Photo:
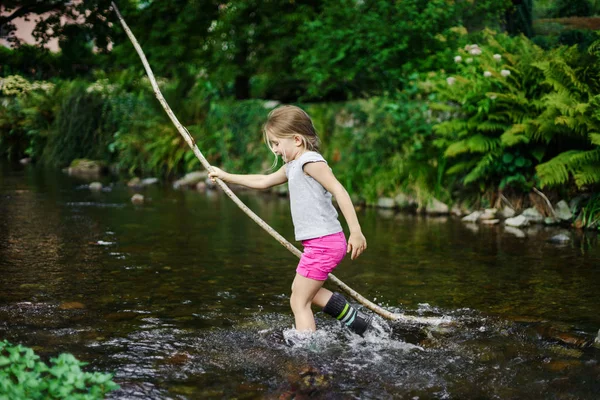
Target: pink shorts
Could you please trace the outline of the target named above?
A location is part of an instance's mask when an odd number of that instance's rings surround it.
[[[346,254],[347,246],[346,239],[343,232],[337,233],[317,238],[305,240],[301,242],[304,247],[304,251],[299,262],[296,272],[304,277],[315,280],[326,280],[328,276],[342,260]]]

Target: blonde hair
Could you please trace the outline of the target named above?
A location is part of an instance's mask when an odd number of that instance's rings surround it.
[[[283,105],[272,110],[268,115],[266,123],[263,126],[263,135],[266,145],[272,150],[268,137],[268,133],[279,138],[290,138],[298,134],[302,139],[305,149],[312,151],[319,152],[320,146],[320,141],[311,119],[307,113],[299,107],[290,105]]]

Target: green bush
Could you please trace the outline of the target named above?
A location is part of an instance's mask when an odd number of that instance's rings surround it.
[[[550,12],[552,17],[558,18],[569,17],[575,17],[573,16],[584,17],[591,16],[594,11],[592,5],[589,0],[557,0],[553,8]]]
[[[451,76],[445,73],[434,74],[421,85],[431,92],[433,101],[429,104],[439,122],[433,128],[437,136],[434,143],[443,150],[448,162],[447,176],[458,178],[461,183],[482,192],[510,187],[527,192],[535,182],[535,167],[543,155],[544,147],[530,146],[529,140],[517,135],[523,128],[523,123],[537,116],[542,108],[541,97],[547,91],[542,86],[543,74],[532,65],[534,61],[544,59],[545,53],[523,36],[513,38],[487,31],[482,35],[483,45],[470,45],[459,51],[455,59],[459,71]]]
[[[13,345],[5,340],[0,342],[0,400],[33,399],[60,399],[87,400],[104,398],[105,394],[120,387],[112,379],[112,374],[82,372],[81,367],[87,364],[77,360],[73,355],[64,353],[55,358],[51,358],[49,365],[40,360],[39,356],[31,349],[20,345]]]

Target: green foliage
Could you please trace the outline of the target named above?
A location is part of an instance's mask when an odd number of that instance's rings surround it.
[[[406,89],[389,96],[347,103],[342,106],[320,105],[321,110],[328,110],[327,122],[323,122],[314,106],[308,107],[307,111],[315,118],[315,123],[324,141],[325,154],[340,180],[350,192],[360,194],[369,202],[375,202],[380,195],[393,195],[400,192],[414,195],[419,202],[423,203],[433,196],[439,196],[446,200],[449,196],[441,185],[439,178],[444,167],[440,152],[430,144],[432,135],[431,124],[428,120],[428,109],[414,80],[406,82]]]
[[[431,66],[431,55],[454,45],[450,39],[456,35],[452,30],[462,25],[469,27],[482,27],[488,24],[498,26],[511,1],[458,1],[450,2],[443,0],[412,0],[392,2],[383,0],[362,1],[346,0],[329,0],[324,2],[319,17],[304,24],[300,31],[303,41],[302,49],[293,62],[297,75],[308,84],[308,98],[319,99],[339,99],[363,97],[395,90],[405,76],[405,71],[413,72],[415,68],[422,70]]]
[[[58,86],[53,98],[57,106],[56,116],[52,128],[46,138],[46,145],[40,159],[49,165],[60,166],[67,166],[74,158],[103,159],[110,159],[107,148],[110,137],[104,129],[105,102],[101,95],[88,90],[88,85],[84,81],[64,82]]]
[[[582,207],[581,212],[577,219],[581,226],[581,227],[593,229],[600,229],[600,194],[595,194],[587,200],[586,205]]]
[[[533,67],[532,63],[545,57],[544,52],[524,37],[510,37],[486,31],[480,36],[484,45],[468,45],[456,54],[457,73],[451,77],[444,74],[433,74],[421,86],[433,93],[431,107],[440,122],[433,127],[437,136],[434,143],[441,148],[449,161],[446,173],[466,185],[482,189],[511,187],[528,192],[534,182],[536,160],[541,157],[541,148],[529,145],[529,126],[524,123],[538,115],[542,107],[541,98],[544,91],[541,85],[543,77],[539,70]]]
[[[5,340],[0,342],[0,399],[67,399],[80,400],[102,399],[108,392],[120,388],[112,379],[112,374],[82,372],[81,367],[87,363],[79,362],[72,354],[63,353],[56,358],[51,358],[49,365],[40,360],[39,356],[31,349],[20,345],[13,345]]]
[[[600,173],[597,167],[600,163],[600,142],[597,137],[600,130],[600,114],[597,109],[600,104],[600,69],[598,57],[600,53],[596,50],[600,42],[596,42],[587,54],[579,52],[576,47],[557,49],[549,61],[534,64],[544,75],[544,82],[554,90],[543,97],[544,110],[538,117],[529,122],[531,138],[546,144],[550,150],[545,161],[536,168],[542,186],[550,186],[567,183],[572,176],[578,187],[600,183]]]
[[[582,17],[591,16],[594,11],[592,5],[589,0],[557,0],[555,3],[553,8],[550,12],[551,16],[556,18],[567,17],[571,17],[575,16]]]

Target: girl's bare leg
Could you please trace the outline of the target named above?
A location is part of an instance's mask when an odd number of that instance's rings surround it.
[[[312,301],[312,303],[322,308],[324,307],[331,298],[333,293],[329,290],[325,288],[321,287],[314,297]]]
[[[295,319],[296,331],[316,331],[316,326],[311,306],[315,299],[319,301],[318,306],[323,301],[331,297],[331,292],[322,288],[324,281],[320,281],[307,278],[301,275],[296,274],[292,287],[292,294],[290,299],[290,303]]]

